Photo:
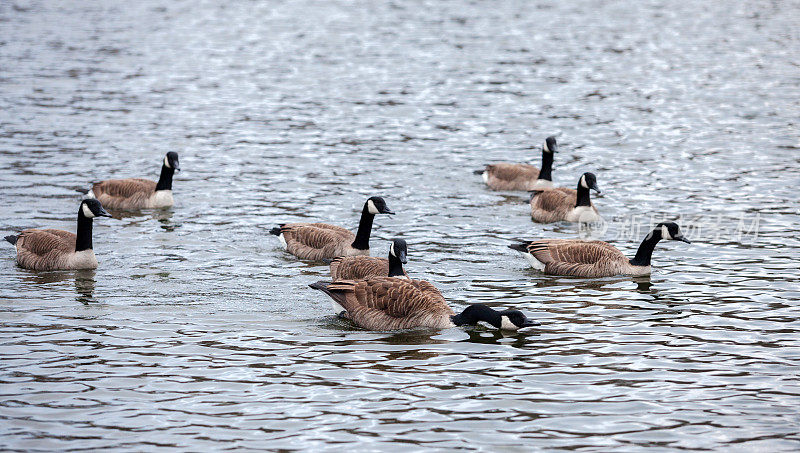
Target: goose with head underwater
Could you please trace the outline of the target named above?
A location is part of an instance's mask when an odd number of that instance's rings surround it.
[[[93,251],[92,236],[93,218],[98,217],[111,217],[98,200],[94,199],[86,199],[81,201],[77,216],[77,233],[54,229],[27,229],[16,235],[8,235],[4,239],[16,247],[16,261],[19,266],[27,269],[39,271],[63,270],[94,269],[99,265]]]
[[[369,255],[369,242],[374,216],[380,214],[395,214],[387,206],[382,197],[372,196],[364,203],[358,228],[356,234],[339,226],[322,223],[299,223],[281,224],[277,227],[271,229],[270,233],[277,236],[288,252],[299,258],[318,261],[342,256]]]
[[[484,304],[471,304],[458,315],[451,309],[439,291],[428,281],[393,277],[374,277],[363,280],[343,280],[332,282],[319,281],[309,286],[330,296],[337,308],[343,311],[338,315],[364,329],[386,331],[421,327],[439,329],[465,325],[475,325],[481,322],[486,323],[497,329],[514,330],[539,325],[535,321],[529,320],[520,310],[496,310]]]

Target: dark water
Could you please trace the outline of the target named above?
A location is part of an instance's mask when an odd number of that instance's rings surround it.
[[[413,450],[426,449],[632,451],[645,450],[790,451],[800,449],[799,203],[800,29],[798,2],[573,1],[501,2],[32,2],[0,1],[0,229],[3,235],[29,226],[74,229],[79,187],[107,177],[155,176],[165,151],[179,151],[183,170],[176,179],[174,209],[95,221],[95,250],[101,266],[94,272],[35,273],[17,268],[7,243],[0,258],[0,446],[3,450],[190,449]],[[365,197],[383,194],[397,216],[377,218],[372,254],[385,255],[390,237],[400,235],[410,242],[409,273],[434,282],[456,309],[473,302],[523,309],[543,326],[515,335],[480,328],[388,333],[363,332],[331,317],[328,300],[305,285],[327,276],[327,268],[293,260],[267,232],[275,223],[315,219],[354,227]],[[677,218],[694,244],[664,243],[656,249],[652,278],[587,280],[541,276],[507,246],[513,238],[586,236],[571,225],[533,225],[522,194],[489,192],[471,171],[492,160],[538,161],[541,141],[551,133],[559,137],[555,182],[573,187],[581,171],[594,170],[605,195],[595,201],[609,224],[590,232],[631,254],[651,224]]]

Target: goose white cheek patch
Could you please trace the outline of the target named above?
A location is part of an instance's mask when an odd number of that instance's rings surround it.
[[[508,330],[518,330],[518,326],[517,326],[512,322],[510,320],[507,316],[501,316],[501,329]]]
[[[368,200],[367,204],[369,213],[374,214],[372,215],[379,214],[379,211],[372,200]]]
[[[672,238],[666,225],[662,225],[661,228],[662,238],[667,240],[671,240]]]
[[[83,215],[87,218],[94,218],[95,216],[91,211],[85,203],[81,208]]]
[[[163,164],[168,168],[172,168],[171,165],[170,165],[167,157],[165,157],[164,160]]]
[[[586,177],[584,176],[582,176],[580,180],[580,183],[581,187],[588,189],[590,189],[589,188],[586,182]]]

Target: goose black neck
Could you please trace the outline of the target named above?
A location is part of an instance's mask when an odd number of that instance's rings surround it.
[[[640,245],[634,258],[629,260],[631,265],[638,266],[649,266],[651,263],[651,257],[656,244],[661,240],[661,236],[660,232],[653,232],[644,239]]]
[[[389,262],[389,272],[388,277],[401,277],[405,275],[404,272],[403,265],[399,258],[390,253],[388,258]]]
[[[165,165],[162,165],[160,177],[157,184],[155,191],[164,190],[172,190],[172,182],[174,173],[174,169],[169,167]]]
[[[581,206],[591,206],[590,195],[590,189],[586,188],[579,182],[577,188],[576,207]]]
[[[366,204],[363,208],[356,237],[353,243],[351,244],[353,248],[361,250],[369,250],[369,242],[374,216],[374,215],[370,213]]]
[[[554,153],[550,152],[542,151],[542,162],[541,167],[538,178],[545,180],[552,181],[552,168]]]
[[[478,322],[483,321],[488,323],[497,328],[500,328],[502,322],[500,314],[498,312],[487,306],[482,304],[474,304],[469,306],[459,315],[451,316],[451,320],[456,326],[467,325],[476,325]]]
[[[81,210],[79,210],[78,217],[78,222],[76,236],[77,236],[75,250],[77,252],[93,248],[92,239],[92,233],[93,219],[84,216]]]

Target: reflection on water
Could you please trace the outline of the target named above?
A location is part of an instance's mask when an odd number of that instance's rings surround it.
[[[640,451],[794,451],[800,449],[798,406],[798,272],[800,209],[793,184],[797,165],[797,58],[796,7],[786,2],[496,2],[223,2],[0,2],[0,229],[3,235],[29,227],[75,230],[76,188],[107,177],[157,177],[155,168],[166,151],[178,151],[186,169],[174,178],[174,208],[114,215],[93,225],[97,271],[37,273],[15,267],[11,245],[0,246],[0,445],[5,450],[218,450],[426,449]],[[477,327],[368,333],[330,315],[330,301],[306,286],[329,275],[326,266],[296,260],[283,251],[268,229],[286,221],[326,221],[355,229],[364,198],[380,194],[398,215],[375,218],[372,253],[383,257],[393,236],[409,241],[409,274],[434,282],[456,311],[476,302],[522,310],[542,325],[515,333]],[[660,245],[653,255],[653,276],[588,279],[545,276],[507,245],[518,239],[580,238],[608,240],[630,258],[654,222],[679,219],[693,244]],[[554,184],[571,188],[585,170],[596,173],[604,194],[592,197],[606,225],[533,224],[527,194],[488,191],[473,171],[492,161],[539,162],[542,139],[557,135]]]
[[[94,270],[87,270],[83,271],[76,271],[74,279],[75,290],[77,294],[76,301],[86,304],[91,303],[95,303],[98,301],[94,298],[94,294],[96,283]]]

